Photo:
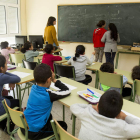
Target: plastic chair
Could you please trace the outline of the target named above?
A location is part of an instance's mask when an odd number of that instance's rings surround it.
[[[51,120],[51,124],[55,135],[56,140],[79,140],[79,139],[73,136],[63,129],[56,120]]]
[[[76,78],[75,74],[75,70],[74,66],[69,66],[59,65],[54,63],[54,70],[55,74],[59,77],[63,77],[72,78],[75,80],[75,76]]]
[[[140,80],[138,80],[136,79],[133,83],[133,98],[132,100],[134,103],[136,95],[140,96]]]
[[[29,128],[24,115],[23,112],[19,111],[16,111],[12,109],[7,105],[6,100],[3,100],[2,102],[4,107],[7,114],[8,124],[9,127],[10,125],[10,116],[12,121],[14,121],[12,122],[18,126],[18,128],[14,129],[11,133],[8,129],[8,133],[10,134],[10,138],[13,140],[17,140],[12,136],[16,133],[18,133],[18,137],[19,136],[21,140],[28,140],[28,128]],[[54,139],[54,135],[51,136],[44,139],[41,140],[50,140]],[[24,128],[25,130],[25,136],[23,135],[20,128],[19,127]]]
[[[23,63],[24,68],[32,70],[34,70],[37,65],[37,62],[30,62],[23,59],[22,61]]]
[[[9,54],[9,56],[11,64],[14,63],[16,63],[14,64],[18,66],[19,63],[22,63],[22,60],[25,59],[25,55],[23,54]]]

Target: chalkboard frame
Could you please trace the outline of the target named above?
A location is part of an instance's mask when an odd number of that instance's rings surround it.
[[[61,6],[70,6],[83,5],[98,5],[111,4],[109,5],[114,4],[134,4],[139,3],[140,5],[140,2],[115,2],[113,3],[91,3],[85,4],[87,3],[83,4],[61,4],[57,5],[57,22],[58,20],[58,7]],[[64,42],[71,43],[80,43],[84,44],[82,43],[87,44],[94,44],[92,43],[88,42],[90,43],[86,42],[74,42],[70,41],[66,41]],[[57,23],[57,31],[58,29],[58,21]],[[64,41],[59,41],[59,40],[57,41],[62,42]],[[122,45],[120,46],[124,46],[126,45]],[[128,46],[127,44],[126,46]],[[58,34],[58,33],[57,32],[57,34]]]

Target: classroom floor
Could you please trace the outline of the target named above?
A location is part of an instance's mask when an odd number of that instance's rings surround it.
[[[55,118],[57,120],[62,120],[62,104],[60,104],[60,103],[56,101],[57,102],[54,102],[52,110],[51,114],[52,112],[53,118]],[[71,133],[72,133],[72,126],[71,113],[69,108],[65,107],[65,120],[68,126],[68,132]],[[7,140],[11,139],[9,137],[9,135],[8,135],[4,132],[0,130],[0,140]],[[92,80],[92,81],[89,85],[93,87],[95,87],[95,74],[91,74],[93,73],[90,71],[86,71],[86,75],[87,74],[91,75],[93,79]],[[81,124],[79,120],[80,119],[76,119],[76,137],[78,137],[79,132]],[[23,106],[21,107],[26,107],[27,102],[28,98],[28,94],[26,92],[23,100]],[[20,140],[20,139],[16,133],[15,138],[16,140]]]

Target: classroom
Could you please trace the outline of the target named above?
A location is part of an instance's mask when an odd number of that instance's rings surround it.
[[[102,0],[98,1],[92,0],[37,0],[0,0],[0,140],[92,140],[125,140],[129,139],[136,140],[140,140],[140,47],[140,37],[139,33],[140,27],[139,23],[140,19],[140,0],[121,0]]]

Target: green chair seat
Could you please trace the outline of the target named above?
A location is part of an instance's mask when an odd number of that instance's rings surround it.
[[[25,137],[22,133],[20,127],[17,132],[20,139],[22,140],[26,140]],[[51,136],[43,139],[39,139],[42,140],[51,140],[55,139],[54,135]],[[29,138],[29,140],[30,140],[30,139]]]

